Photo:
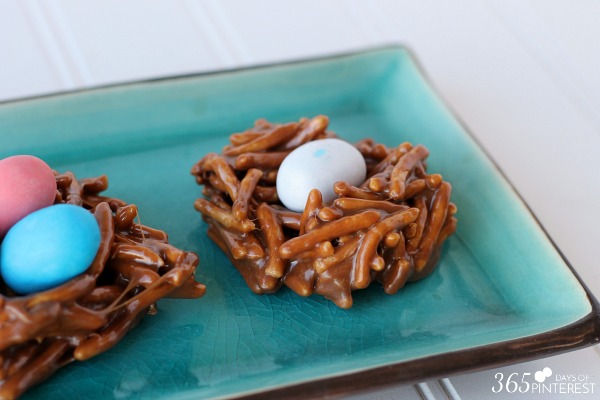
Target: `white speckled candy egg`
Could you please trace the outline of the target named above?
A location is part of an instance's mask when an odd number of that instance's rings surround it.
[[[334,184],[339,181],[344,181],[356,186],[362,184],[366,177],[366,165],[362,154],[353,146],[349,143],[339,139],[323,139],[307,143],[297,148],[286,157],[279,168],[276,184],[277,193],[284,206],[291,210],[299,212],[304,210],[309,192],[313,189],[318,189],[322,194],[324,202],[329,202],[335,199],[336,195],[333,189]]]
[[[53,288],[84,272],[94,260],[101,241],[100,228],[94,216],[82,207],[66,204],[59,204],[40,209],[28,215],[15,224],[7,233],[1,245],[0,260],[0,273],[8,286],[19,294],[29,294]]]

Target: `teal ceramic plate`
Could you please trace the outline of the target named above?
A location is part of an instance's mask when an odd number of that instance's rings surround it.
[[[149,316],[117,346],[90,361],[68,365],[46,382],[26,394],[25,398],[148,399],[186,399],[254,396],[311,397],[395,383],[404,383],[538,357],[587,345],[599,340],[600,326],[596,304],[517,194],[426,82],[410,54],[403,48],[385,48],[370,51],[302,62],[129,84],[7,103],[0,106],[0,157],[21,153],[37,154],[59,171],[72,170],[78,177],[108,175],[110,183],[108,194],[138,205],[142,223],[166,230],[174,245],[201,255],[197,278],[208,285],[207,295],[199,300],[161,300],[157,316]],[[273,295],[253,295],[223,253],[206,237],[206,227],[192,205],[201,192],[188,170],[206,152],[221,151],[230,133],[243,130],[260,117],[282,122],[318,114],[329,115],[333,131],[352,142],[367,136],[391,146],[407,140],[430,148],[429,171],[441,173],[453,186],[453,201],[458,207],[458,231],[445,244],[439,267],[427,279],[408,285],[395,296],[387,296],[377,284],[354,295],[354,307],[345,311],[318,297],[302,298],[285,289]]]

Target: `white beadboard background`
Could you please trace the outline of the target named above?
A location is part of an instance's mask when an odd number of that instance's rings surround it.
[[[600,241],[600,2],[596,0],[362,0],[102,0],[0,0],[0,101],[131,80],[292,60],[392,43],[404,43],[414,51],[437,88],[508,176],[558,245],[595,294],[600,297],[600,266],[597,260]],[[394,387],[353,395],[350,399],[541,399],[600,398],[600,347],[596,346],[543,360],[407,386]],[[525,395],[492,394],[495,373],[534,372],[546,367],[574,374],[588,374],[595,387],[594,395],[555,394]]]

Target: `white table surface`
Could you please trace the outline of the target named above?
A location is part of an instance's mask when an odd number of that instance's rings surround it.
[[[415,52],[436,87],[502,169],[592,291],[600,297],[600,267],[597,261],[600,219],[600,2],[592,0],[488,0],[361,1],[343,0],[268,1],[264,0],[106,0],[102,1],[60,0],[0,0],[0,101],[46,93],[145,78],[299,59],[392,43],[405,43]],[[348,397],[354,399],[486,399],[585,399],[600,398],[600,350],[599,345],[551,358],[409,386],[394,386]],[[564,374],[585,374],[587,382],[593,385],[594,394],[524,394],[492,393],[496,373],[533,373],[546,367]]]

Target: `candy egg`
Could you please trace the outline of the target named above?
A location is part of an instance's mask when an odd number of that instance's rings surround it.
[[[22,294],[28,294],[45,290],[60,285],[85,271],[93,261],[99,248],[101,236],[99,226],[94,216],[82,207],[66,204],[58,204],[38,210],[28,215],[15,224],[7,233],[1,246],[0,261],[0,273],[6,284],[16,292]]]
[[[26,155],[17,155],[0,160],[0,240],[9,229],[19,220],[31,212],[53,204],[55,199],[57,187],[55,178],[52,170],[46,163],[37,157]]]
[[[276,183],[277,193],[280,200],[288,209],[299,212],[303,212],[309,192],[313,189],[318,189],[322,194],[324,202],[329,202],[337,198],[332,186],[338,181],[344,181],[353,185],[360,185],[366,178],[366,164],[362,155],[356,148],[347,142],[337,139],[323,139],[307,143],[295,149],[284,159],[278,171]]]

